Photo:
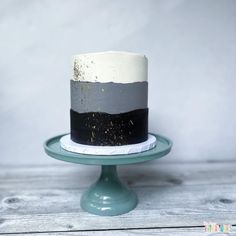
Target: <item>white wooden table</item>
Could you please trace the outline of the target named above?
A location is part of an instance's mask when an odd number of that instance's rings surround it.
[[[165,235],[213,235],[204,231],[204,222],[214,222],[220,224],[224,223],[233,225],[229,235],[236,235],[236,162],[181,164],[162,164],[157,161],[153,161],[145,164],[122,166],[118,168],[119,175],[135,190],[139,198],[139,203],[136,209],[124,215],[112,217],[100,217],[84,212],[80,207],[80,200],[81,194],[98,176],[100,171],[99,167],[69,164],[53,166],[0,167],[0,234],[41,235]]]

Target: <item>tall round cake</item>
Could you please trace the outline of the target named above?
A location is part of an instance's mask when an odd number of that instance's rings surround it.
[[[71,108],[70,112],[71,124],[71,137],[72,141],[82,144],[98,146],[117,146],[141,143],[148,139],[148,90],[147,73],[148,63],[147,58],[143,55],[125,52],[112,52],[92,53],[86,54],[75,55],[73,61],[73,76],[71,80]]]

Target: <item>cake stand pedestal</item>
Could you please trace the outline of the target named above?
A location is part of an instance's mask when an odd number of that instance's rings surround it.
[[[138,199],[135,193],[124,183],[118,178],[116,167],[118,165],[122,165],[138,163],[148,161],[162,157],[169,153],[171,149],[172,143],[169,139],[159,135],[153,135],[157,138],[157,145],[153,149],[139,153],[123,155],[113,155],[109,156],[101,155],[92,155],[75,153],[67,151],[61,148],[60,143],[60,138],[65,135],[61,135],[51,138],[44,143],[45,152],[52,157],[63,161],[81,164],[92,165],[101,165],[101,174],[97,181],[86,190],[83,194],[80,202],[82,209],[93,214],[104,216],[113,216],[126,213],[135,208],[138,202]]]

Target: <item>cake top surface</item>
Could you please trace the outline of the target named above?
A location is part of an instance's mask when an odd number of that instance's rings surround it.
[[[143,55],[129,52],[111,51],[101,52],[94,53],[80,54],[73,56],[73,75],[72,80],[78,81],[91,82],[98,82],[105,83],[109,82],[120,83],[130,83],[147,81],[147,77],[148,62],[147,58]]]

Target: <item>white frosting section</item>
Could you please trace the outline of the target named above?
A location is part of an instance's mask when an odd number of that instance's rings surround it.
[[[73,59],[73,80],[81,81],[94,82],[107,83],[105,82],[124,83],[129,83],[147,81],[148,65],[148,60],[144,55],[126,52],[107,51],[109,52],[91,53],[85,54],[75,55]]]
[[[138,153],[149,150],[155,147],[157,142],[156,137],[150,134],[149,133],[148,138],[149,139],[144,142],[135,144],[119,146],[99,146],[85,145],[73,142],[70,137],[70,134],[63,136],[60,140],[61,147],[66,150],[71,152],[84,154],[99,155],[116,155],[127,154]]]

